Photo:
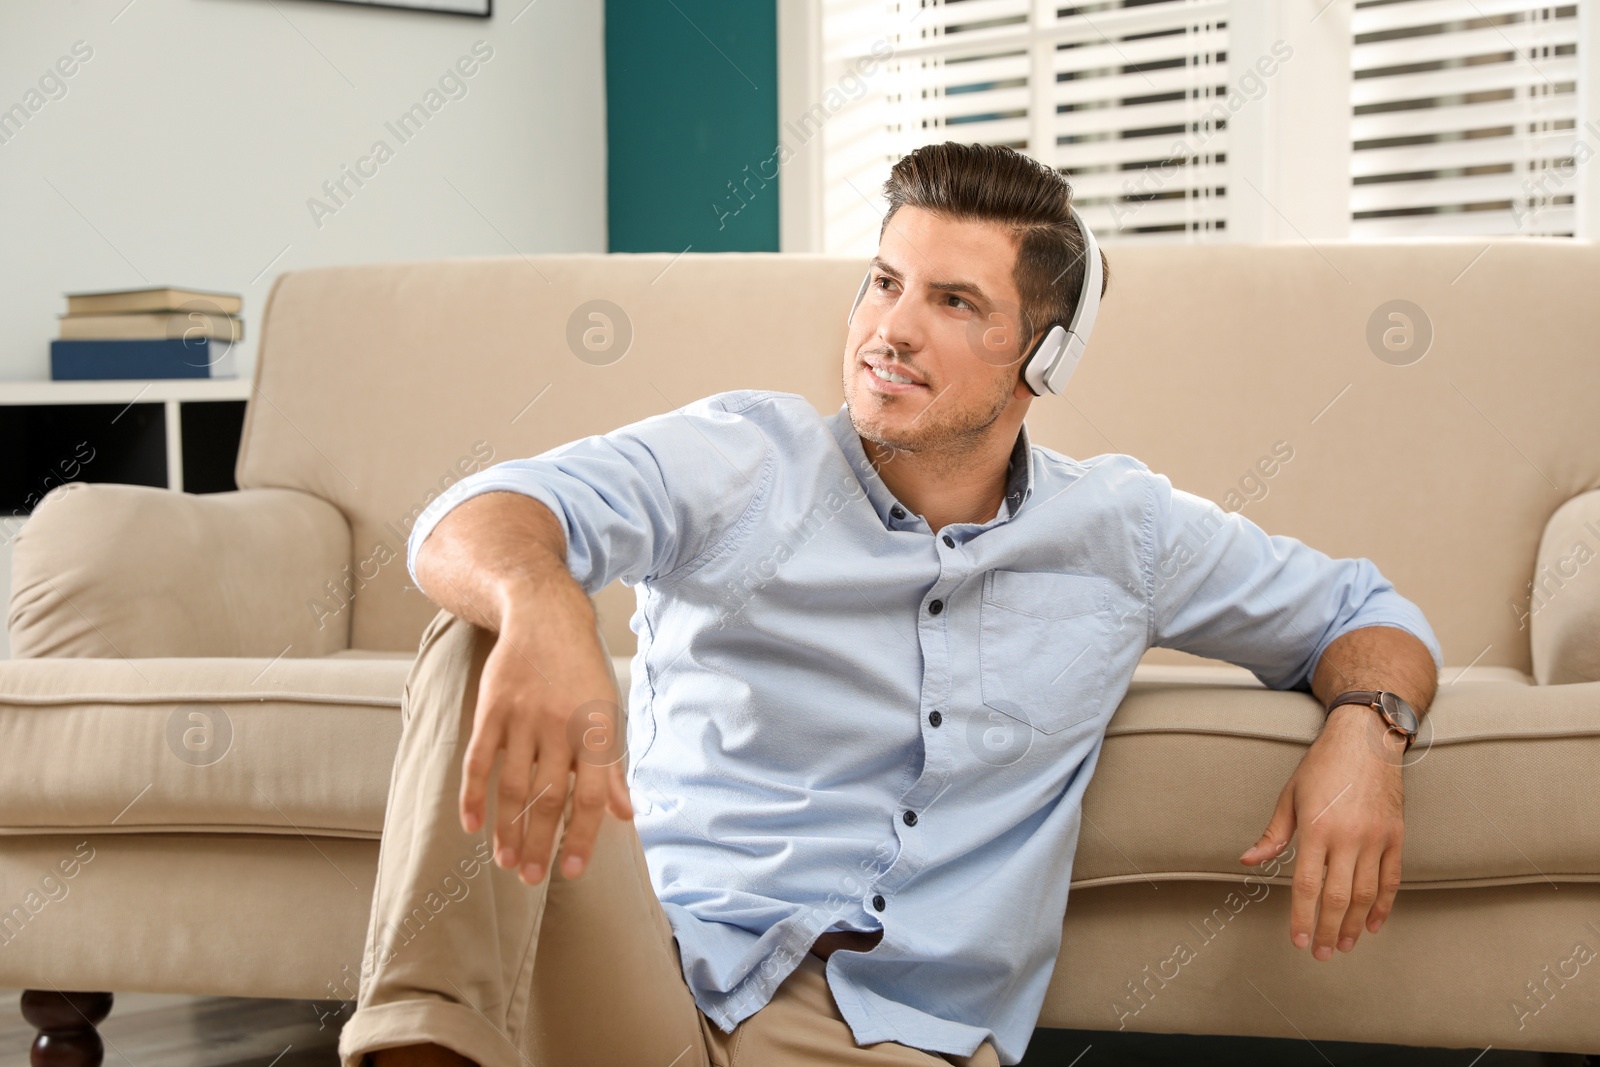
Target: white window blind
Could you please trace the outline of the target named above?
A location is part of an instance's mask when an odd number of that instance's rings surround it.
[[[1225,229],[1227,149],[1227,28],[1230,0],[1112,0],[1064,5],[1050,0],[824,0],[822,29],[823,83],[854,101],[818,124],[825,144],[821,177],[823,251],[864,254],[876,247],[883,183],[893,162],[918,145],[948,140],[1006,145],[1026,152],[1068,174],[1085,217],[1103,239],[1190,240],[1220,237]],[[863,77],[854,74],[874,48],[888,58]]]
[[[1353,16],[1351,237],[1373,239],[1407,236],[1496,235],[1573,235],[1577,186],[1572,161],[1578,114],[1579,38],[1577,5],[1513,0],[1359,0]]]

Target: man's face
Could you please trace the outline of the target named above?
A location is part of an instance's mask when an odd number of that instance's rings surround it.
[[[1018,378],[1018,294],[1012,279],[1016,250],[1010,234],[996,223],[950,219],[919,208],[903,207],[894,214],[881,239],[868,288],[851,324],[844,355],[843,392],[856,433],[872,442],[904,451],[961,453],[972,447],[1015,403],[1017,425],[1032,393]],[[884,380],[879,371],[910,379],[910,383]]]

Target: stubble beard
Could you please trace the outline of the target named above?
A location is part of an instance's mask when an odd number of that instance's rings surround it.
[[[843,373],[843,388],[852,425],[858,435],[888,452],[885,461],[903,453],[934,469],[960,469],[1012,401],[1013,384],[1000,383],[992,394],[963,408],[951,402],[949,396],[935,393],[935,397],[911,423],[900,429],[890,429],[890,419],[867,418],[858,414],[858,406],[875,405],[891,413],[904,401],[894,398],[883,401],[875,394],[869,395],[864,402],[858,401],[859,390],[853,387],[854,373]]]

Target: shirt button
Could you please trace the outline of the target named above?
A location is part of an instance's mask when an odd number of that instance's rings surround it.
[[[904,519],[907,514],[903,508],[898,505],[894,505],[891,509],[891,515],[896,519]]]
[[[943,543],[948,547],[955,547],[955,543],[953,539],[950,535],[947,534],[943,536]]]
[[[885,898],[881,895],[875,895],[872,899],[872,904],[875,910],[882,912],[886,906]]]
[[[931,614],[936,615],[942,612],[943,606],[942,600],[936,599],[929,604],[928,609]]]
[[[915,826],[918,820],[917,814],[909,809],[903,813],[903,820],[906,825],[911,826]]]
[[[937,710],[932,710],[927,717],[932,727],[938,728],[942,721],[942,717],[941,712]]]

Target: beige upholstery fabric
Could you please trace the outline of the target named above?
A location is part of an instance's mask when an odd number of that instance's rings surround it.
[[[343,583],[351,552],[348,523],[334,506],[307,493],[278,489],[208,495],[179,494],[141,486],[72,483],[50,492],[23,527],[12,548],[12,596],[8,624],[13,655],[20,657],[319,656],[348,646],[349,610],[314,612],[309,605],[332,600],[328,590]]]
[[[301,660],[283,659],[99,659],[75,663],[69,672],[50,659],[11,663],[0,675],[0,744],[14,770],[0,777],[0,811],[6,812],[4,834],[217,831],[378,838],[399,726],[397,712],[409,660]]]
[[[1245,882],[1157,882],[1072,890],[1064,923],[1063,945],[1040,1019],[1041,1026],[1183,1034],[1245,1034],[1310,1042],[1355,1041],[1459,1049],[1463,1065],[1488,1048],[1575,1051],[1596,1048],[1600,998],[1590,981],[1598,936],[1591,925],[1600,909],[1600,885],[1526,884],[1461,891],[1401,888],[1391,917],[1376,935],[1364,931],[1353,951],[1320,963],[1288,943],[1291,886],[1286,878]],[[1590,947],[1586,966],[1573,957],[1578,941]],[[1330,1064],[1355,1060],[1324,1050]]]
[[[1449,663],[1532,669],[1527,637],[1510,605],[1525,604],[1541,531],[1562,502],[1600,486],[1600,421],[1591,416],[1600,374],[1592,349],[1600,308],[1588,293],[1600,271],[1600,249],[1590,242],[1506,239],[1431,243],[1136,246],[1107,249],[1113,277],[1090,350],[1064,398],[1036,398],[1027,417],[1034,440],[1078,457],[1114,450],[1134,454],[1182,487],[1239,509],[1271,532],[1298,536],[1334,556],[1367,556],[1430,616]],[[315,269],[282,275],[266,308],[257,385],[271,402],[252,403],[237,475],[241,485],[297,488],[334,502],[352,521],[354,561],[375,560],[356,598],[352,647],[412,650],[433,610],[404,575],[403,538],[426,499],[480,461],[527,455],[734,387],[798,391],[825,413],[837,408],[845,314],[865,266],[860,258],[692,253],[674,255],[530,256]],[[605,298],[625,310],[634,334],[625,357],[604,367],[580,361],[567,345],[567,322],[582,303]],[[1418,304],[1432,326],[1428,354],[1406,367],[1382,362],[1368,345],[1369,319],[1396,298]],[[631,652],[632,592],[617,586],[599,596],[613,652]],[[1186,662],[1183,653],[1153,651],[1151,662]],[[1270,463],[1276,442],[1293,451],[1289,462]]]
[[[1266,689],[1248,669],[1207,660],[1173,664],[1144,662],[1138,666],[1134,679],[1146,682],[1194,685],[1227,685]],[[1466,667],[1453,667],[1447,663],[1440,676],[1448,681],[1494,682],[1525,686],[1535,684],[1531,676],[1515,669],[1504,667],[1487,667],[1477,664]]]
[[[1,833],[246,832],[378,838],[398,731],[397,709],[409,659],[336,657],[314,661],[284,659],[162,659],[85,661],[66,672],[50,661],[17,662],[0,673],[0,746],[19,771],[0,778]],[[1235,877],[1235,857],[1261,833],[1279,792],[1323,722],[1315,697],[1247,685],[1170,680],[1173,667],[1142,667],[1106,735],[1123,739],[1101,756],[1085,811],[1096,829],[1079,842],[1073,883]],[[1549,689],[1466,681],[1442,687],[1406,768],[1406,880],[1409,885],[1476,885],[1557,877],[1600,881],[1600,790],[1591,789],[1600,753],[1600,682]],[[1474,797],[1494,797],[1494,819],[1462,819],[1458,786],[1468,784]],[[59,758],[62,735],[83,734],[71,761]],[[614,657],[622,692],[630,685],[626,659]],[[1518,825],[1516,840],[1502,836],[1495,825]],[[1543,817],[1556,802],[1563,808],[1560,822]],[[189,729],[205,744],[185,749]]]
[[[88,660],[67,671],[51,661],[16,662],[0,673],[0,746],[18,770],[0,779],[0,810],[8,814],[1,834],[196,832],[225,831],[370,839],[379,837],[398,731],[399,694],[411,663],[399,658],[284,659]],[[1075,885],[1177,878],[1230,879],[1241,873],[1235,857],[1261,833],[1279,791],[1321,726],[1323,712],[1312,697],[1249,685],[1161,680],[1170,668],[1142,667],[1112,723],[1084,810],[1096,832],[1083,834],[1073,874]],[[1553,879],[1600,882],[1600,791],[1592,787],[1600,756],[1600,682],[1554,688],[1463,681],[1442,687],[1407,767],[1407,883],[1466,885]],[[1461,787],[1473,798],[1494,797],[1493,818],[1464,817]],[[72,759],[60,758],[63,736],[76,736]],[[615,658],[621,688],[628,686],[627,661]],[[1505,825],[1519,828],[1514,840],[1499,833]],[[1545,816],[1559,802],[1562,819]]]
[[[840,259],[690,253],[678,258],[650,255],[527,256],[308,270],[279,276],[264,314],[256,384],[265,401],[250,406],[237,473],[239,485],[294,487],[332,501],[351,519],[354,560],[369,561],[357,597],[350,645],[357,648],[413,650],[436,608],[412,587],[404,566],[405,536],[426,502],[464,474],[501,459],[530,455],[587,433],[601,432],[725,389],[752,387],[790,390],[815,398],[837,396],[842,325],[862,264]],[[581,362],[567,345],[568,320],[581,304],[601,297],[624,308],[634,335],[625,357],[607,367]],[[632,593],[618,585],[600,600],[608,642],[618,655],[633,652]]]
[[[1600,907],[1600,885],[1537,882],[1470,891],[1402,889],[1393,917],[1377,935],[1364,934],[1355,951],[1321,964],[1287,945],[1289,885],[1277,880],[1135,883],[1073,889],[1065,918],[1062,954],[1040,1018],[1044,1026],[1206,1034],[1243,1033],[1313,1040],[1372,1040],[1427,1046],[1571,1051],[1595,1048],[1600,1002],[1586,965],[1574,974],[1573,941],[1596,942],[1589,924]],[[258,835],[141,834],[42,836],[6,840],[0,851],[0,882],[18,889],[37,885],[42,873],[86,843],[95,857],[0,950],[0,978],[13,988],[46,975],[61,989],[103,989],[113,974],[117,990],[332,999],[354,998],[379,846],[374,841]],[[1543,983],[1547,1007],[1526,1016],[1539,1006],[1526,982]],[[1168,962],[1181,941],[1194,955],[1180,966]],[[1373,996],[1377,988],[1406,990],[1405,997]],[[565,958],[581,962],[582,951],[574,945]]]
[[[158,833],[96,835],[76,833],[0,838],[0,883],[7,887],[0,969],[6,987],[75,990],[147,991],[237,996],[354,999],[379,847],[377,841],[299,835]],[[91,856],[68,878],[57,867],[64,858]],[[9,1063],[24,1055],[13,1047]]]
[[[1600,546],[1598,304],[1589,297],[1600,256],[1594,243],[1517,239],[1386,245],[1113,247],[1111,290],[1087,358],[1065,398],[1039,398],[1027,417],[1034,439],[1074,456],[1128,451],[1187,488],[1335,556],[1367,556],[1428,614],[1445,648],[1443,683],[1407,772],[1405,885],[1391,921],[1325,965],[1287,945],[1288,872],[1250,879],[1235,857],[1258,836],[1321,717],[1306,695],[1267,691],[1245,672],[1154,649],[1113,720],[1088,794],[1061,954],[1041,1021],[1044,1025],[1600,1052],[1600,982],[1572,973],[1575,945],[1600,946],[1600,672],[1593,563],[1565,577],[1577,540]],[[29,522],[15,548],[12,641],[27,661],[0,663],[0,985],[351,999],[366,927],[403,680],[433,607],[408,583],[405,533],[431,496],[466,473],[737,387],[801,392],[825,413],[836,409],[844,315],[864,267],[858,258],[689,255],[539,256],[316,269],[282,275],[269,302],[235,493],[202,498],[108,485],[58,490]],[[625,356],[606,366],[578,360],[566,340],[569,319],[595,298],[622,307],[633,335]],[[1368,335],[1393,300],[1412,301],[1432,337],[1420,360],[1378,359]],[[596,598],[626,691],[633,592],[617,585]],[[52,889],[41,880],[86,847],[95,855]],[[1540,601],[1529,581],[1550,572],[1563,582]],[[1195,954],[1173,978],[1169,961],[1180,942]],[[574,988],[549,971],[540,989]]]
[[[1539,684],[1564,684],[1600,680],[1600,491],[1594,491],[1569,499],[1551,518],[1541,539],[1531,590],[1518,615],[1530,636],[1534,676]]]
[[[1554,689],[1466,681],[1441,687],[1404,770],[1406,797],[1405,881],[1414,886],[1600,880],[1600,791],[1594,788],[1595,767],[1600,765],[1600,682]],[[1117,710],[1083,807],[1086,820],[1073,871],[1074,885],[1173,879],[1230,879],[1242,870],[1236,859],[1263,831],[1280,791],[1320,729],[1324,713],[1313,697],[1255,688],[1150,682],[1141,666],[1139,678]]]
[[[1600,683],[1553,688],[1466,682],[1443,688],[1432,712],[1432,744],[1407,771],[1406,883],[1392,918],[1378,935],[1364,934],[1355,952],[1321,965],[1287,945],[1289,870],[1264,877],[1234,863],[1264,825],[1277,792],[1315,730],[1317,711],[1302,696],[1224,685],[1183,686],[1140,679],[1116,715],[1089,791],[1060,958],[1041,1019],[1042,1025],[1167,1032],[1228,1033],[1573,1051],[1596,1047],[1600,984],[1571,979],[1573,943],[1597,944],[1589,925],[1600,906],[1600,806],[1591,779],[1600,751]],[[378,853],[370,832],[294,829],[256,790],[297,821],[311,818],[302,791],[363,829],[380,817],[398,726],[398,708],[355,699],[377,680],[366,665],[341,658],[293,668],[330,668],[318,678],[294,672],[279,681],[345,695],[307,710],[278,695],[282,711],[304,729],[319,714],[330,721],[309,736],[245,718],[230,754],[185,780],[164,748],[143,765],[174,770],[111,825],[85,813],[119,799],[102,793],[55,816],[73,830],[0,838],[0,879],[11,910],[65,857],[93,856],[4,932],[0,985],[25,986],[46,975],[59,986],[309,998],[353,998]],[[40,764],[42,740],[20,733],[28,717],[69,706],[65,683],[38,676],[21,682],[10,663],[0,713],[0,744],[26,767]],[[202,792],[249,832],[119,832],[147,805],[160,810],[180,786]],[[119,712],[133,721],[104,742],[145,753],[162,745],[157,721],[136,701],[82,701],[106,722]],[[197,678],[226,688],[229,670],[251,664],[193,663]],[[1370,995],[1378,985],[1412,991],[1412,1007]],[[336,748],[351,770],[341,774],[309,749]],[[1548,1006],[1529,1016],[1540,1004],[1523,986],[1548,982]],[[539,973],[547,996],[565,987],[556,972]],[[547,956],[575,967],[581,945]],[[170,660],[139,663],[158,682]],[[84,682],[85,692],[112,684],[110,674]],[[84,755],[109,768],[107,751],[90,748]],[[293,781],[276,766],[303,766]],[[1193,957],[1171,962],[1180,942]],[[1557,986],[1545,966],[1570,978]]]
[[[392,763],[399,735],[398,707],[412,656],[391,654],[363,657],[342,653],[321,659],[103,659],[74,662],[69,671],[50,659],[7,663],[0,673],[0,750],[7,754],[8,773],[0,777],[0,836],[71,833],[225,832],[326,835],[375,840],[380,836]],[[613,660],[626,693],[628,662],[620,657]],[[73,739],[71,759],[61,755],[65,738]]]

